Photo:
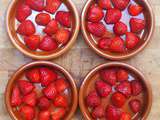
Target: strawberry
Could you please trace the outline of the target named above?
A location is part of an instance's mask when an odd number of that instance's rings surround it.
[[[133,16],[137,16],[138,15],[143,11],[143,7],[141,7],[141,6],[137,4],[135,5],[136,4],[131,4],[130,6],[129,4],[128,10],[129,14]]]
[[[57,79],[55,82],[55,85],[57,90],[59,93],[64,92],[64,90],[68,88],[69,86],[69,85],[65,80],[64,78],[59,78],[61,79]]]
[[[17,82],[21,92],[23,95],[26,95],[32,92],[35,87],[33,84],[25,80],[18,80],[18,82]]]
[[[131,120],[131,115],[128,113],[123,112],[120,118],[120,120]]]
[[[107,10],[112,8],[112,5],[111,0],[98,0],[98,5],[103,9],[107,9]]]
[[[140,112],[141,108],[141,103],[138,99],[134,99],[129,102],[129,103],[131,110],[135,113]]]
[[[92,116],[94,119],[99,118],[100,118],[104,117],[105,113],[105,111],[102,106],[98,106],[94,108],[92,112]]]
[[[97,93],[96,91],[93,91],[89,93],[86,99],[86,103],[88,107],[94,107],[99,106],[101,102],[100,98]]]
[[[53,105],[56,107],[67,107],[68,105],[68,101],[66,97],[61,95],[58,95],[54,100]]]
[[[127,33],[126,34],[126,48],[131,49],[135,48],[139,42],[140,41],[139,37],[134,34],[134,33],[129,32]]]
[[[109,105],[108,107],[107,105],[106,112],[106,119],[109,120],[119,120],[121,115],[121,111],[115,107],[111,105]]]
[[[110,47],[110,51],[115,52],[116,52],[120,53],[125,51],[125,48],[123,39],[120,37],[116,37],[112,39]]]
[[[121,18],[122,14],[121,11],[115,8],[111,8],[113,9],[109,9],[106,14],[105,18],[105,22],[108,24],[114,24],[118,22]]]
[[[37,101],[36,102],[37,97],[36,92],[32,91],[34,92],[31,92],[31,93],[24,96],[22,100],[24,104],[25,103],[26,104],[34,107],[35,106]]]
[[[55,19],[62,25],[66,27],[70,28],[72,24],[71,13],[69,12],[62,11],[58,11],[56,14]]]
[[[48,24],[51,20],[51,18],[49,14],[45,13],[40,13],[36,16],[35,20],[38,25],[40,25],[44,26]]]
[[[45,111],[40,111],[38,115],[38,120],[50,120],[50,111],[48,110],[43,110]]]
[[[31,22],[33,21],[27,20],[24,21],[19,25],[17,29],[17,33],[20,33],[18,34],[29,36],[34,34],[36,30],[35,31],[35,27],[33,23]]]
[[[99,40],[98,43],[98,47],[104,50],[109,50],[110,45],[111,43],[111,39],[109,38],[103,38]]]
[[[45,10],[50,13],[53,14],[55,13],[60,6],[61,5],[61,1],[59,0],[46,0],[46,5]]]
[[[22,118],[25,120],[34,120],[35,116],[35,109],[33,107],[26,105],[24,106],[22,106],[19,111],[19,113],[20,113]]]
[[[26,76],[30,81],[31,82],[35,83],[39,83],[41,78],[39,68],[31,68],[33,69],[29,69],[26,73]]]
[[[112,100],[113,105],[119,108],[120,108],[124,105],[126,101],[126,97],[122,94],[119,92],[115,92],[112,96],[111,98]]]
[[[22,102],[21,97],[20,91],[18,87],[19,86],[14,86],[12,91],[11,100],[11,105],[12,107],[16,107],[20,105],[21,105]]]
[[[97,7],[97,4],[93,4],[90,8],[88,12],[88,20],[91,22],[98,22],[103,18],[104,14],[102,8],[101,9],[98,5]]]
[[[37,103],[38,107],[42,110],[45,110],[49,108],[50,106],[50,102],[46,97],[42,96],[43,97],[38,98],[38,105]]]
[[[50,21],[44,29],[43,32],[50,36],[51,36],[57,32],[59,28],[59,26],[57,21],[53,19],[53,20]]]
[[[27,47],[31,50],[37,50],[39,46],[40,40],[40,36],[38,35],[30,35],[32,36],[28,36],[24,37],[24,41]]]
[[[112,89],[112,87],[108,84],[106,83],[101,80],[98,81],[97,80],[95,86],[98,93],[101,97],[106,97],[111,93]]]
[[[111,85],[115,85],[117,81],[116,74],[116,70],[114,69],[105,69],[101,71],[100,74],[100,75],[103,80]]]
[[[26,4],[30,6],[31,9],[38,11],[42,11],[44,8],[44,0],[26,0]]]
[[[122,10],[124,10],[128,5],[130,1],[131,0],[112,0],[112,2],[115,8]]]
[[[105,34],[106,30],[106,29],[103,23],[102,22],[96,23],[92,23],[88,22],[87,24],[87,28],[88,32],[89,32],[94,35],[98,37],[101,37]]]
[[[67,111],[63,108],[61,108],[57,109],[57,110],[52,112],[51,115],[51,120],[61,120],[64,116],[66,112]]]
[[[32,14],[32,11],[28,5],[24,4],[19,4],[16,11],[16,17],[19,22],[23,22],[26,18]]]
[[[116,90],[123,94],[127,97],[130,97],[131,95],[132,90],[131,92],[131,86],[130,82],[124,82],[120,83],[118,86],[117,84]]]
[[[49,36],[44,36],[41,42],[40,41],[39,49],[45,51],[52,51],[57,49],[58,47],[58,45],[56,41]]]
[[[49,99],[53,100],[53,98],[54,100],[57,94],[57,92],[56,87],[54,83],[49,84],[46,88],[45,88],[42,90],[44,95]]]
[[[71,34],[69,30],[67,29],[61,28],[63,29],[60,29],[56,32],[55,37],[56,41],[61,44],[65,44],[69,41],[70,37]]]
[[[127,81],[129,76],[128,72],[124,69],[119,69],[117,72],[117,80],[120,82]]]
[[[140,81],[138,80],[134,80],[131,82],[132,94],[132,95],[136,96],[140,94],[142,92],[143,88],[143,87]]]
[[[127,25],[122,22],[117,22],[114,26],[114,28],[113,29],[115,34],[118,35],[124,35],[127,31]]]
[[[146,25],[145,20],[144,20],[137,18],[131,18],[130,20],[130,24],[131,32],[137,33],[142,31],[145,27],[145,23]]]

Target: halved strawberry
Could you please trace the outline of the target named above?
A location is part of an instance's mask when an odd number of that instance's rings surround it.
[[[60,95],[56,96],[56,98],[54,100],[53,105],[56,107],[67,107],[68,105],[68,101],[66,97],[61,95]]]
[[[23,22],[27,17],[31,15],[32,11],[28,5],[24,4],[19,4],[16,11],[16,17],[19,22]]]
[[[21,105],[22,101],[20,91],[18,87],[19,86],[14,86],[12,91],[11,100],[11,105],[12,107],[16,107],[20,105]]]
[[[121,10],[124,10],[128,5],[130,1],[131,0],[112,0],[112,2],[115,8],[117,8]]]
[[[103,107],[99,105],[100,106],[95,107],[92,112],[92,117],[95,119],[99,118],[103,118],[105,115],[105,111]]]
[[[44,26],[48,24],[51,20],[51,18],[49,14],[45,13],[40,13],[36,16],[35,20],[38,25],[40,25]]]
[[[67,111],[63,108],[60,108],[56,110],[51,113],[51,120],[61,120],[64,116],[66,112]]]
[[[112,5],[111,0],[98,0],[98,5],[103,9],[111,9],[112,7]]]
[[[120,118],[120,120],[131,120],[132,119],[130,114],[125,112],[123,112]]]
[[[137,16],[138,15],[143,11],[143,7],[139,6],[141,5],[135,4],[131,4],[130,6],[129,4],[128,10],[129,14],[133,16]]]
[[[117,80],[120,82],[127,81],[129,77],[129,76],[128,72],[124,69],[119,69],[117,72]]]
[[[28,20],[23,21],[20,25],[19,25],[17,29],[17,33],[20,33],[18,34],[29,36],[34,34],[36,30],[34,24],[33,25],[32,21]]]
[[[62,11],[58,11],[56,14],[55,19],[62,25],[69,28],[69,26],[70,28],[72,24],[71,13],[70,12]]]
[[[53,39],[49,36],[44,36],[41,42],[40,41],[39,49],[45,51],[52,51],[57,49],[58,47],[58,45],[56,41],[54,40],[56,39]]]
[[[146,23],[145,24],[145,20],[137,18],[131,18],[130,20],[130,24],[131,32],[137,33],[142,31],[145,27]]]
[[[131,110],[135,113],[140,112],[141,108],[142,104],[141,106],[141,101],[137,99],[134,99],[129,102],[129,103]]]
[[[115,34],[120,35],[124,35],[127,31],[127,25],[122,22],[118,22],[114,25],[114,29],[113,27]]]
[[[41,78],[39,68],[31,68],[33,69],[29,69],[26,73],[26,76],[30,81],[31,82],[35,83],[39,83]]]
[[[50,120],[50,110],[43,110],[45,111],[40,111],[38,115],[38,120]]]
[[[22,100],[24,104],[25,103],[26,104],[34,107],[36,104],[37,100],[35,99],[37,99],[37,95],[35,91],[31,92],[31,93],[24,96]]]
[[[38,11],[42,11],[44,8],[44,0],[26,0],[26,4],[30,6],[31,9]]]
[[[69,86],[69,85],[64,78],[59,78],[61,79],[57,79],[55,82],[55,85],[57,90],[59,93],[64,92],[64,90],[68,88]]]
[[[98,22],[103,18],[104,14],[102,8],[100,8],[97,4],[93,4],[90,8],[88,12],[88,20],[91,22]]]
[[[33,107],[26,105],[25,106],[21,106],[19,112],[21,116],[22,119],[27,120],[34,120],[35,116],[35,109]]]
[[[46,97],[42,96],[43,97],[38,98],[37,104],[40,109],[43,110],[47,110],[50,106],[50,102]]]
[[[39,46],[40,42],[40,36],[38,35],[30,35],[32,36],[28,36],[24,37],[24,41],[27,47],[32,50],[37,50]]]
[[[142,92],[143,88],[142,83],[138,80],[134,80],[132,81],[131,81],[132,95],[136,96],[140,94]]]
[[[53,14],[55,13],[60,6],[62,2],[59,0],[46,0],[46,5],[45,10],[50,13]]]
[[[112,39],[108,38],[103,38],[99,40],[98,43],[98,47],[104,50],[109,50],[109,49],[111,42]]]

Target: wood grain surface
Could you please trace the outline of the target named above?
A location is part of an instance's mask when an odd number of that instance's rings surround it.
[[[153,91],[153,104],[151,112],[147,120],[160,120],[160,0],[150,0],[151,3],[155,14],[156,20],[156,25],[154,35],[152,40],[148,46],[147,45],[146,49],[136,56],[131,59],[123,61],[124,62],[128,63],[136,67],[141,70],[151,83]],[[33,60],[25,56],[16,49],[15,48],[11,43],[7,34],[6,29],[5,23],[6,11],[9,4],[11,0],[0,0],[0,120],[11,120],[5,108],[4,101],[4,93],[7,82],[10,77],[14,72],[14,71],[22,65]],[[88,47],[84,42],[84,41],[80,32],[77,41],[73,48],[67,53],[59,58],[51,61],[59,64],[63,66],[68,70],[70,71],[70,72],[76,80],[77,86],[79,87],[85,76],[90,70],[101,63],[108,62],[110,62],[107,60],[102,58],[97,55],[91,50]],[[78,9],[80,14],[82,9],[84,5],[87,0],[73,0],[73,1],[76,5]],[[78,109],[76,114],[73,118],[73,120],[82,120],[83,118],[79,110]]]

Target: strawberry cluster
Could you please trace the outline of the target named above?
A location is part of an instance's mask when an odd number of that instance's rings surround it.
[[[98,0],[98,1],[92,4],[88,11],[86,27],[89,33],[90,33],[94,36],[98,43],[98,47],[103,50],[116,53],[123,53],[136,48],[140,43],[140,39],[139,35],[145,28],[146,24],[145,20],[135,16],[137,16],[143,14],[143,7],[142,7],[137,3],[130,2],[130,0]],[[125,24],[126,21],[122,21],[124,16],[130,18],[129,23],[130,25]],[[124,11],[128,10],[128,13],[124,12]]]
[[[88,107],[91,114],[94,119],[99,119],[104,118],[108,120],[131,120],[133,114],[137,114],[142,110],[142,106],[141,99],[137,96],[141,96],[143,91],[143,86],[141,82],[131,73],[125,69],[123,68],[110,68],[106,69],[100,70],[99,75],[100,77],[96,80],[95,84],[95,88],[89,92],[86,98],[86,104]],[[124,108],[127,108],[126,107],[131,109],[128,111],[133,111],[130,113]]]
[[[62,4],[61,0],[24,0],[24,2],[19,4],[16,11],[16,18],[19,23],[16,32],[20,35],[21,35],[24,40],[25,45],[31,50],[36,51],[36,50],[47,51],[52,51],[57,50],[59,46],[63,46],[68,43],[69,40],[71,36],[71,32],[70,30],[72,26],[72,17],[70,12],[68,11],[57,11],[61,5]],[[36,31],[38,31],[36,26],[41,26],[43,30],[42,29],[43,33],[41,34]],[[29,19],[29,16],[33,15],[31,14],[36,14],[35,20],[34,21]],[[55,18],[52,17],[55,16]]]
[[[34,120],[35,118],[38,120],[58,120],[62,119],[67,112],[69,105],[68,97],[69,98],[70,97],[68,93],[65,92],[69,90],[69,84],[62,75],[53,69],[46,67],[36,67],[38,68],[33,68],[26,71],[25,74],[25,78],[27,79],[21,80],[21,79],[16,81],[13,87],[11,95],[11,105],[21,116],[24,120]]]

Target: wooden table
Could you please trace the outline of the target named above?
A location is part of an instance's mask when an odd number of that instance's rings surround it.
[[[152,4],[156,18],[156,27],[153,39],[152,40],[145,50],[130,60],[122,61],[128,63],[136,67],[142,71],[151,83],[153,90],[153,103],[152,110],[148,118],[148,120],[160,120],[160,20],[160,0],[149,0]],[[0,11],[0,120],[11,120],[5,108],[4,101],[4,95],[5,87],[9,78],[14,72],[14,71],[22,65],[28,62],[32,61],[33,60],[25,56],[16,49],[15,48],[11,43],[7,34],[6,29],[5,23],[6,11],[9,4],[10,0],[0,0],[0,6],[1,4]],[[97,65],[101,64],[99,63],[109,62],[109,61],[102,58],[97,55],[91,50],[88,47],[84,42],[81,33],[80,33],[76,43],[72,49],[67,53],[59,58],[51,61],[59,64],[63,66],[70,71],[70,72],[76,80],[77,86],[80,86],[81,82],[82,82],[84,77],[91,69]],[[73,0],[77,7],[79,11],[80,14],[83,7],[83,6],[87,0]],[[81,120],[83,119],[79,110],[78,110],[73,120]]]

